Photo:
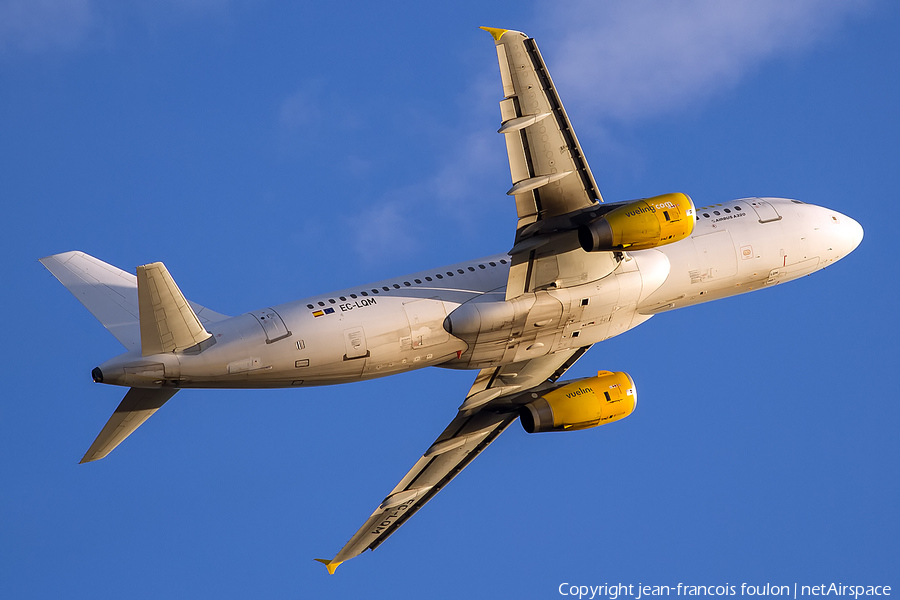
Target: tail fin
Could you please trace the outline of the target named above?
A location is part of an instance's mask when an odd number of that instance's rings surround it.
[[[210,339],[212,335],[205,329],[161,261],[137,267],[138,300],[140,320],[140,334],[142,355],[146,356],[159,353],[181,351],[196,346]]]
[[[72,251],[42,258],[40,262],[119,340],[128,350],[141,350],[141,332],[137,277],[80,251]],[[189,305],[201,323],[220,321],[229,317],[188,301]]]

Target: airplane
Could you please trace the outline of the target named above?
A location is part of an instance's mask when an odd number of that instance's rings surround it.
[[[431,366],[479,371],[450,423],[333,559],[319,559],[332,575],[339,564],[380,545],[494,441],[517,418],[528,433],[582,430],[624,419],[637,405],[636,385],[627,373],[600,370],[596,376],[564,381],[562,377],[594,344],[628,331],[660,313],[782,284],[825,268],[851,253],[864,238],[861,224],[838,212],[797,200],[765,197],[744,198],[696,208],[688,194],[678,193],[605,204],[536,42],[522,32],[484,27],[495,41],[503,92],[500,133],[505,138],[518,222],[510,251],[316,296],[228,317],[186,299],[162,262],[139,265],[133,275],[77,250],[45,257],[41,262],[128,350],[92,370],[93,381],[130,388],[80,462],[101,460],[183,388],[299,388],[361,381]]]

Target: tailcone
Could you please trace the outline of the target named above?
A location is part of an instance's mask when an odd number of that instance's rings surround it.
[[[157,354],[144,357],[138,352],[129,352],[110,359],[92,370],[91,374],[94,382],[121,386],[143,388],[158,388],[164,385],[169,381],[177,380],[180,376],[180,363],[178,357],[172,353]]]

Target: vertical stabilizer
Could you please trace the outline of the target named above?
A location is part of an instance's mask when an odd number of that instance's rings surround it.
[[[142,356],[170,352],[183,351],[211,338],[211,334],[205,329],[169,273],[161,261],[137,267],[136,271],[137,279]]]

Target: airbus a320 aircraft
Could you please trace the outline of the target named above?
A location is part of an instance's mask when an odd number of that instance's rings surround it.
[[[495,39],[503,91],[500,133],[505,137],[518,219],[513,246],[508,252],[260,309],[231,318],[186,300],[162,262],[138,266],[134,276],[79,251],[46,257],[41,261],[128,350],[93,369],[93,381],[131,388],[80,462],[102,459],[182,388],[263,388],[329,385],[380,377],[429,366],[478,371],[454,418],[333,559],[320,559],[332,574],[341,563],[381,544],[518,418],[528,433],[586,429],[626,418],[638,402],[635,384],[627,373],[601,371],[594,377],[565,381],[560,378],[594,344],[623,333],[659,313],[779,284],[817,271],[848,255],[861,241],[864,231],[856,221],[835,211],[790,199],[748,198],[697,208],[686,194],[676,193],[625,202],[605,204],[535,41],[518,31],[485,28]]]

